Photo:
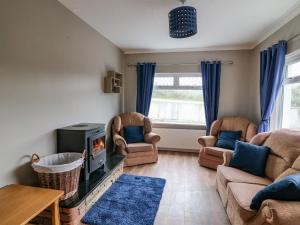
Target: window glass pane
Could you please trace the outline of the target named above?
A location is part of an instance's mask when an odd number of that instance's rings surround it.
[[[151,104],[149,116],[156,122],[176,123],[191,124],[205,124],[205,119],[203,99],[203,95],[201,90],[162,90],[154,89]]]
[[[300,83],[294,83],[296,84],[291,84],[285,85],[284,90],[283,114],[282,123],[282,127],[287,128],[296,129],[300,129]]]
[[[287,72],[287,77],[290,77],[288,78],[293,77],[300,76],[300,62],[295,63],[290,65],[288,65]]]
[[[179,77],[179,85],[182,86],[202,86],[202,81],[201,77]]]
[[[174,77],[155,77],[154,80],[154,86],[173,86],[174,84]]]

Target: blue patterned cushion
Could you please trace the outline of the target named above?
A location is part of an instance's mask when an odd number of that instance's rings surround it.
[[[247,143],[240,141],[236,141],[234,153],[229,165],[230,167],[234,167],[239,169],[261,177],[265,176],[265,168],[266,162],[269,152],[270,148],[263,146],[259,146]]]
[[[252,200],[250,207],[251,209],[258,210],[260,207],[263,201],[267,199],[271,199],[289,201],[299,201],[300,199],[300,173],[298,173],[283,178],[267,186],[256,194]]]
[[[240,140],[242,132],[243,131],[220,131],[216,144],[216,147],[224,148],[233,150],[235,145],[236,140]]]
[[[124,137],[127,143],[137,143],[144,142],[144,127],[142,126],[127,126],[123,128],[124,133]]]

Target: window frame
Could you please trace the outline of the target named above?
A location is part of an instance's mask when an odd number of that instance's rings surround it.
[[[284,110],[283,112],[284,104],[284,89],[285,85],[294,84],[300,84],[300,74],[294,77],[288,77],[288,66],[292,64],[294,64],[300,62],[300,49],[286,55],[284,70],[284,78],[283,83],[281,87],[275,104],[274,111],[272,114],[271,121],[271,130],[283,128],[282,126],[283,124],[283,116]]]
[[[189,86],[183,85],[179,85],[179,79],[182,77],[193,77],[202,78],[202,76],[201,72],[184,72],[180,73],[176,72],[172,73],[173,72],[165,72],[167,73],[161,72],[157,72],[156,74],[155,72],[155,77],[171,77],[174,79],[173,82],[173,86],[167,85],[154,85],[153,90],[154,91],[156,87],[158,91],[159,90],[197,90],[201,91],[203,89],[202,85],[197,86],[193,86],[187,85]],[[183,129],[202,130],[206,130],[206,124],[196,124],[180,123],[162,122],[156,121],[152,119],[153,121],[153,127],[156,128],[162,128],[179,129]]]
[[[202,88],[202,85],[196,86],[189,86],[179,85],[179,78],[184,77],[196,77],[198,78],[199,76],[195,76],[200,74],[200,78],[202,78],[200,71],[199,73],[155,73],[155,77],[170,77],[174,78],[174,84],[173,86],[165,85],[157,85],[157,88],[158,86],[160,90],[200,90],[201,92]],[[193,76],[189,74],[194,74],[194,76]]]

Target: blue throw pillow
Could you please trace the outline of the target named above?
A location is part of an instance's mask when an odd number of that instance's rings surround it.
[[[124,133],[124,137],[127,143],[135,143],[144,142],[144,127],[142,126],[127,126],[123,128]]]
[[[267,186],[256,194],[252,200],[250,207],[251,209],[258,210],[260,207],[263,201],[267,199],[271,199],[289,201],[299,201],[300,199],[300,173],[298,173],[283,178]]]
[[[215,146],[217,147],[229,149],[233,150],[235,145],[235,142],[238,140],[240,140],[242,133],[242,131],[220,131],[217,141]]]
[[[247,143],[241,141],[237,141],[236,140],[234,153],[229,165],[230,167],[234,167],[239,169],[261,177],[265,176],[265,168],[266,162],[269,152],[270,148],[263,146],[259,146]]]

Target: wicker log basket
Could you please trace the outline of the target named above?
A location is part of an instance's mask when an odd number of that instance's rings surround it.
[[[81,168],[84,161],[85,155],[85,149],[82,154],[80,153],[62,153],[50,155],[41,158],[36,154],[32,155],[31,163],[32,169],[37,173],[39,182],[41,187],[62,190],[66,193],[59,200],[64,200],[73,196],[77,192],[78,188]]]

